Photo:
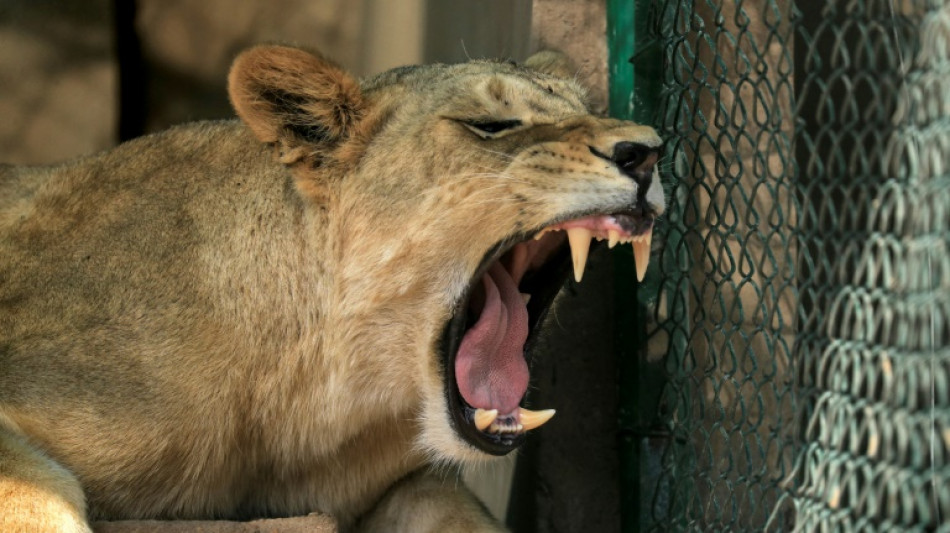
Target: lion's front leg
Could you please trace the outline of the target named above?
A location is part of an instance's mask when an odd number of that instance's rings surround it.
[[[441,477],[429,471],[420,471],[407,477],[394,486],[374,509],[361,519],[355,530],[363,533],[401,532],[424,533],[449,532],[466,533],[495,533],[509,531],[490,516],[487,510],[464,485],[458,476]]]
[[[7,532],[40,533],[91,533],[85,518],[85,500],[78,480],[69,472],[16,435],[0,427],[0,531]]]

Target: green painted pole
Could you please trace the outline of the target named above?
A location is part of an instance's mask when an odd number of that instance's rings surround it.
[[[668,444],[657,420],[658,405],[666,377],[661,365],[647,363],[647,326],[660,289],[654,260],[643,283],[636,283],[633,255],[630,247],[618,247],[613,255],[615,275],[615,343],[618,360],[620,394],[619,417],[619,439],[621,516],[622,532],[646,531],[658,516],[653,502],[666,500],[663,494],[659,495],[662,453]],[[611,116],[651,125],[656,122],[655,112],[661,89],[660,67],[662,58],[649,29],[651,2],[647,0],[607,0],[607,32],[609,56],[609,112]]]

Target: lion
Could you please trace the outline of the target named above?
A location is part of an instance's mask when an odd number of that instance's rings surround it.
[[[127,519],[249,519],[323,513],[334,516],[341,531],[505,531],[454,477],[452,467],[510,453],[555,412],[525,406],[533,349],[547,310],[572,271],[580,282],[590,245],[631,243],[641,279],[648,260],[654,219],[664,211],[663,189],[654,171],[662,141],[651,127],[594,116],[566,58],[548,51],[523,62],[487,61],[397,68],[360,82],[317,52],[266,44],[239,54],[228,77],[228,92],[239,119],[188,124],[128,142],[106,152],[52,167],[0,167],[0,531],[89,532],[91,521]]]

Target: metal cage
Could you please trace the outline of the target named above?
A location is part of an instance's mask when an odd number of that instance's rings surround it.
[[[950,184],[950,4],[934,0],[779,0],[726,2],[710,0],[609,1],[608,31],[611,48],[611,114],[655,125],[667,141],[661,169],[671,202],[655,252],[659,257],[644,283],[634,288],[640,306],[621,316],[620,330],[641,332],[629,340],[637,354],[624,363],[625,391],[621,413],[626,531],[738,530],[811,531],[950,531]]]

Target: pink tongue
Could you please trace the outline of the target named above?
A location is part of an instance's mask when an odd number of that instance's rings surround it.
[[[460,393],[467,403],[473,407],[487,409],[497,409],[500,415],[509,414],[517,408],[527,389],[529,374],[523,351],[528,332],[528,311],[511,275],[497,262],[482,279],[485,291],[485,304],[477,323],[465,334],[459,348],[455,364],[455,372]]]

